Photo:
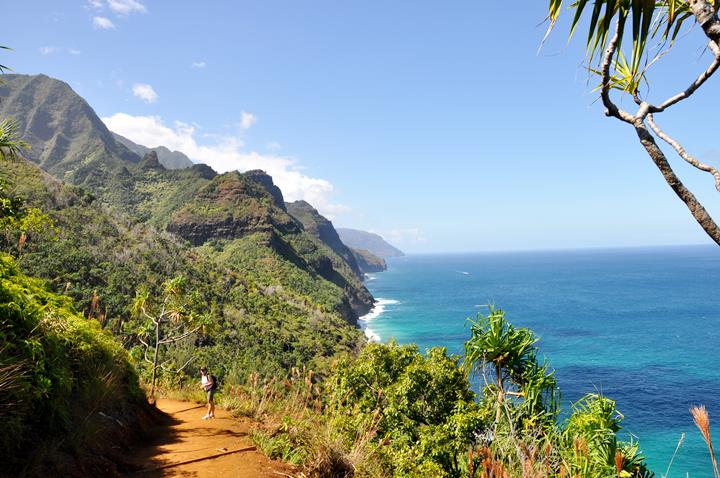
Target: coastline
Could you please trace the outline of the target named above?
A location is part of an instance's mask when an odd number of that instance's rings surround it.
[[[358,317],[358,326],[364,333],[369,342],[380,343],[382,339],[378,332],[370,325],[385,313],[387,306],[400,304],[398,300],[377,297],[379,298],[374,298],[374,302],[372,307],[365,315]],[[376,275],[378,273],[364,273],[364,283],[369,283],[378,279]]]
[[[381,342],[381,337],[370,325],[373,321],[381,317],[388,305],[396,305],[400,303],[399,301],[391,299],[377,298],[371,310],[363,316],[358,318],[358,323],[361,330],[363,330],[369,342]]]

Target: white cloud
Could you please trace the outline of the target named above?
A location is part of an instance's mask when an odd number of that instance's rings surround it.
[[[257,122],[257,117],[251,113],[250,113],[243,111],[241,113],[241,120],[240,125],[243,130],[247,130],[248,129],[254,124]]]
[[[205,61],[196,61],[191,64],[191,67],[194,68],[201,69],[206,68],[207,64]]]
[[[99,16],[95,16],[93,19],[93,26],[97,29],[105,29],[103,30],[115,29],[114,23],[109,19],[105,17]]]
[[[56,51],[56,47],[52,46],[46,46],[39,48],[40,55],[49,55],[55,52]]]
[[[107,0],[108,7],[114,12],[121,15],[126,15],[135,12],[142,13],[146,13],[147,11],[146,7],[138,0]]]
[[[81,51],[80,50],[71,48],[72,49],[68,49],[68,52],[72,55],[80,55],[81,53]]]
[[[135,83],[132,89],[133,95],[139,98],[147,103],[154,103],[158,98],[158,94],[154,90],[150,84]]]
[[[159,116],[133,116],[123,113],[116,114],[102,119],[109,129],[139,144],[149,147],[165,146],[172,150],[181,151],[194,161],[207,164],[220,173],[235,170],[243,171],[258,169],[266,171],[280,188],[287,201],[306,200],[331,220],[334,216],[351,211],[348,207],[332,202],[333,186],[328,180],[310,177],[302,173],[294,159],[271,153],[267,154],[244,150],[244,144],[239,138],[230,136],[202,135],[214,139],[214,144],[200,144],[195,140],[196,126],[181,122],[175,122],[173,127],[166,126]]]
[[[89,8],[96,10],[101,10],[103,7],[103,2],[100,0],[88,0],[87,3]]]

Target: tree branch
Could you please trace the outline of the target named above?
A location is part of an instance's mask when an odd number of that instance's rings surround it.
[[[692,156],[688,154],[679,142],[668,135],[658,127],[654,120],[653,114],[649,114],[647,118],[648,123],[657,136],[673,147],[684,160],[701,171],[707,172],[713,175],[715,179],[715,187],[720,193],[720,171],[713,167],[706,164],[702,163]]]
[[[615,33],[605,50],[603,62],[601,66],[601,76],[602,80],[601,93],[602,102],[606,108],[606,115],[615,117],[630,124],[634,123],[635,117],[632,115],[618,108],[612,100],[610,96],[611,82],[610,70],[620,37],[620,33],[624,26],[624,19],[618,18],[616,25]]]
[[[713,52],[714,59],[710,66],[705,71],[699,75],[697,79],[682,92],[666,100],[659,106],[649,105],[644,114],[661,112],[668,108],[689,97],[709,79],[720,67],[720,49],[715,41],[711,40],[708,44],[708,48]],[[640,116],[640,111],[637,115]]]
[[[190,356],[192,357],[186,361],[175,373],[178,374],[188,366],[195,358],[194,356]]]
[[[153,364],[152,360],[151,360],[147,357],[147,353],[150,347],[148,343],[145,342],[142,338],[138,336],[138,340],[145,346],[144,353],[144,360],[149,363],[152,364]]]
[[[641,143],[653,161],[660,171],[666,181],[676,194],[686,205],[698,223],[708,235],[712,239],[720,246],[720,229],[706,210],[693,194],[686,188],[682,182],[676,175],[669,164],[664,154],[657,144],[654,138],[647,129],[641,118],[638,118],[634,124],[635,129]]]
[[[166,338],[159,341],[159,344],[163,344],[172,343],[181,340],[195,332],[197,332],[200,328],[199,326],[179,336],[175,337]]]

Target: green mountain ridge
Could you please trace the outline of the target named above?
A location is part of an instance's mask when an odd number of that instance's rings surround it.
[[[119,174],[124,167],[131,167],[140,161],[140,157],[121,144],[116,142],[112,134],[88,104],[65,83],[44,75],[25,75],[5,74],[0,89],[0,117],[11,117],[17,122],[19,135],[31,145],[24,153],[27,158],[61,180],[79,184],[84,182],[92,175]]]
[[[365,338],[355,326],[357,317],[372,308],[373,299],[352,267],[323,242],[304,231],[303,224],[287,213],[282,193],[269,176],[260,171],[219,175],[205,164],[170,171],[161,165],[157,152],[151,151],[141,159],[116,141],[91,108],[64,83],[45,76],[8,75],[0,93],[2,114],[12,115],[33,147],[27,153],[28,159],[63,181],[59,182],[22,161],[1,165],[0,170],[14,184],[15,192],[50,213],[59,230],[58,239],[31,234],[21,254],[21,265],[28,273],[49,279],[54,290],[72,296],[83,310],[89,311],[94,295],[100,298],[102,314],[94,313],[132,348],[137,341],[123,329],[133,322],[128,309],[137,288],[146,283],[155,289],[165,280],[181,274],[190,279],[191,286],[203,291],[208,312],[213,313],[216,333],[205,338],[217,349],[203,351],[227,363],[225,374],[240,374],[243,369],[283,375],[293,366],[319,364],[338,353],[353,353]],[[68,137],[72,152],[54,150],[35,133],[39,130],[36,111],[47,111],[55,119],[43,122],[44,137]]]

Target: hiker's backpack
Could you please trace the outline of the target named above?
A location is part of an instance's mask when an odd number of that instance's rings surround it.
[[[212,384],[210,390],[214,390],[213,391],[218,389],[219,385],[217,377],[213,375],[210,375],[210,380],[211,378]]]

